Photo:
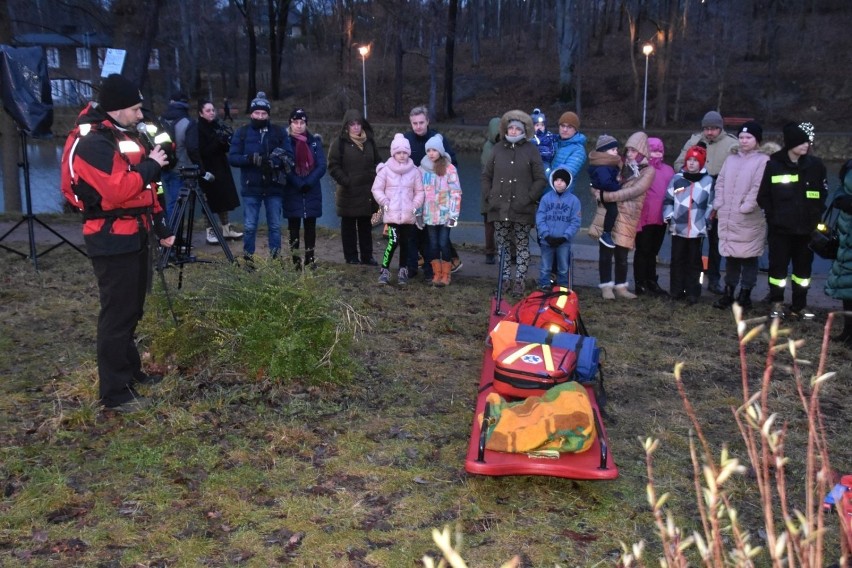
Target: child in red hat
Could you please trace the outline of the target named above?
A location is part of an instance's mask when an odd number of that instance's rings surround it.
[[[713,196],[713,178],[707,173],[705,166],[707,153],[705,148],[699,145],[688,148],[683,169],[675,175],[669,183],[663,205],[663,218],[668,223],[672,238],[670,273],[671,281],[671,295],[673,299],[686,299],[689,304],[696,304],[701,293],[700,276],[703,268],[701,255],[703,239],[707,232],[707,223],[712,212]]]

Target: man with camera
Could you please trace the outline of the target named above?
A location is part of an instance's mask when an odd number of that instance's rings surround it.
[[[141,368],[141,360],[133,335],[141,317],[152,271],[150,251],[155,240],[164,246],[172,246],[174,238],[166,224],[156,193],[156,184],[163,166],[169,164],[165,152],[157,145],[147,153],[135,127],[142,119],[142,94],[135,85],[120,75],[112,74],[103,81],[97,104],[92,103],[78,116],[73,143],[67,147],[63,162],[68,164],[74,197],[82,205],[84,241],[97,279],[101,306],[97,330],[97,356],[99,380],[99,400],[104,407],[124,412],[142,409],[150,402],[136,393],[135,385],[157,383],[163,377],[145,374]]]
[[[268,231],[268,244],[272,258],[277,258],[281,248],[281,224],[284,188],[286,184],[286,175],[292,168],[294,157],[288,134],[284,128],[271,124],[269,118],[271,106],[264,92],[258,92],[250,107],[250,123],[239,128],[233,136],[228,157],[229,164],[241,169],[241,191],[244,213],[244,227],[243,231],[244,257],[248,262],[253,259],[261,205],[265,208]]]

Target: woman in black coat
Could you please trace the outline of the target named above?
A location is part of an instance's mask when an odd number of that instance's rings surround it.
[[[376,176],[376,167],[381,161],[371,127],[358,110],[350,109],[345,114],[340,136],[332,139],[330,143],[328,165],[329,172],[337,185],[335,198],[337,214],[341,217],[341,235],[345,261],[349,264],[361,264],[378,265],[377,261],[373,258],[371,215],[379,209],[371,193],[373,182]]]
[[[218,120],[215,106],[209,100],[200,100],[198,106],[199,120],[187,129],[187,151],[193,162],[201,167],[202,173],[212,174],[213,179],[200,179],[199,184],[205,195],[212,212],[217,213],[220,220],[223,237],[227,239],[239,239],[244,235],[232,227],[229,221],[229,212],[239,207],[240,202],[227,158],[232,130]],[[210,245],[219,243],[212,228],[207,228],[206,240]]]

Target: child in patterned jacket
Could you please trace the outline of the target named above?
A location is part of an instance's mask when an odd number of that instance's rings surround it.
[[[427,229],[429,244],[426,261],[431,263],[433,273],[432,286],[445,286],[450,284],[452,266],[450,244],[450,232],[452,227],[456,226],[460,212],[462,192],[457,171],[451,162],[451,157],[445,149],[442,136],[438,133],[425,143],[426,155],[421,162],[420,169],[422,173],[425,198],[422,214],[423,223]]]
[[[690,305],[697,303],[701,293],[702,251],[703,238],[707,233],[707,223],[712,212],[714,194],[713,187],[714,181],[704,167],[706,160],[706,149],[700,145],[689,147],[683,169],[674,175],[669,184],[663,204],[663,217],[672,235],[670,275],[671,285],[670,291],[673,299],[686,299]]]

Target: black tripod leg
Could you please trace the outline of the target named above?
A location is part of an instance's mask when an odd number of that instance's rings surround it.
[[[168,222],[169,227],[173,235],[175,235],[175,244],[179,246],[181,237],[180,233],[180,229],[185,211],[187,206],[187,195],[180,194]],[[173,247],[162,247],[162,251],[158,263],[157,268],[160,272],[167,267],[170,253]]]
[[[233,255],[223,236],[220,226],[217,219],[212,211],[203,194],[201,194],[201,189],[197,187],[193,190],[197,193],[197,199],[201,204],[204,214],[213,230],[224,253],[229,262],[233,263],[234,259]]]

